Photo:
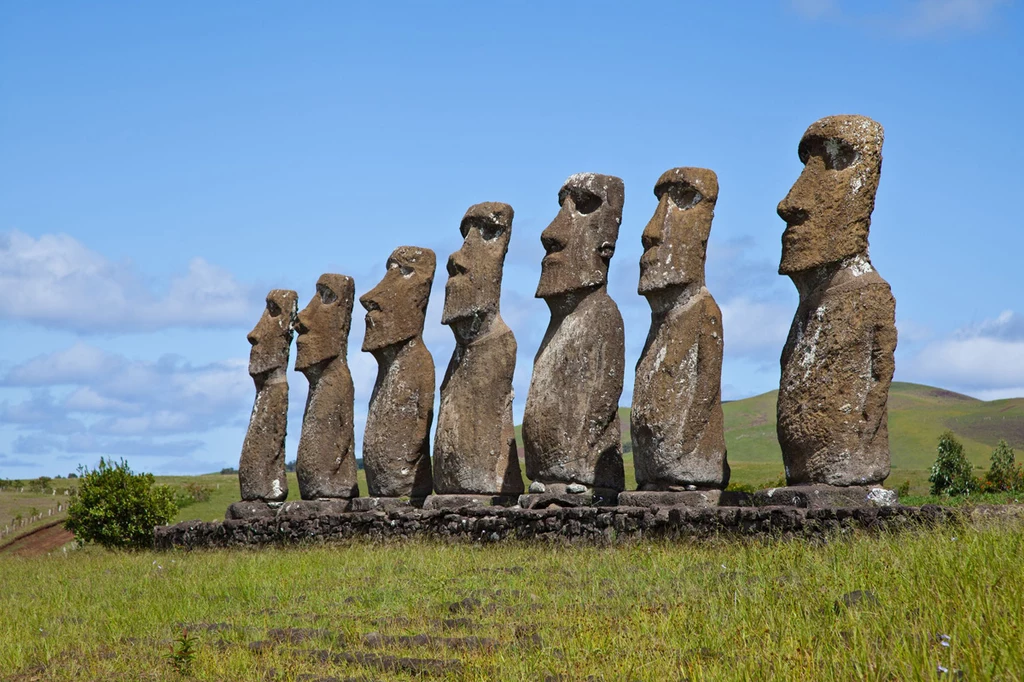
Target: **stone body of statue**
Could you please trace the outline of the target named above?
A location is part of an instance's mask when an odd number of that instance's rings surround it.
[[[546,252],[536,296],[545,300],[551,312],[551,320],[536,356],[523,421],[524,449],[528,478],[541,483],[573,484],[619,491],[625,486],[618,407],[623,383],[624,361],[624,334],[621,314],[607,292],[607,274],[621,221],[625,187],[619,177],[586,173],[571,176],[559,192],[560,211],[540,237]]]
[[[283,502],[288,496],[288,486],[285,468],[285,444],[288,404],[287,371],[297,305],[297,295],[295,291],[274,289],[267,296],[265,309],[259,321],[247,337],[251,346],[249,370],[256,388],[256,396],[239,463],[239,479],[242,501]]]
[[[297,315],[295,327],[297,332],[295,369],[306,376],[309,386],[296,462],[296,473],[302,500],[358,497],[358,491],[353,429],[354,387],[347,361],[347,348],[354,298],[354,282],[352,278],[337,274],[323,274],[316,283],[316,292],[305,309]]]
[[[450,326],[455,336],[456,345],[440,389],[440,404],[434,444],[433,481],[437,494],[470,494],[517,495],[525,490],[519,465],[512,412],[513,382],[517,346],[513,333],[501,318],[499,310],[503,265],[512,229],[513,208],[504,203],[483,203],[469,207],[459,227],[464,239],[461,249],[450,256],[442,323]]]
[[[359,299],[366,311],[366,330],[362,350],[373,354],[378,363],[378,374],[369,404],[363,443],[363,460],[369,495],[375,497],[424,497],[430,494],[432,487],[429,438],[433,415],[435,380],[433,359],[423,343],[422,333],[436,262],[433,250],[406,246],[397,248],[388,258],[386,275],[375,288]]]
[[[781,376],[777,417],[777,430],[789,485],[822,484],[834,486],[863,486],[880,483],[890,474],[890,457],[887,427],[887,397],[893,374],[896,343],[895,302],[888,283],[876,272],[868,257],[868,232],[881,170],[883,129],[877,122],[863,116],[835,116],[822,119],[809,126],[798,147],[804,170],[777,210],[787,225],[782,237],[781,274],[790,276],[801,297],[781,358]]]
[[[718,181],[714,171],[698,168],[675,168],[663,174],[654,189],[659,205],[642,235],[644,253],[640,261],[639,293],[647,298],[652,310],[650,331],[636,368],[631,417],[631,432],[638,490],[722,489],[728,484],[730,470],[727,462],[721,394],[721,374],[723,354],[723,331],[721,311],[705,285],[706,248],[718,195]]]

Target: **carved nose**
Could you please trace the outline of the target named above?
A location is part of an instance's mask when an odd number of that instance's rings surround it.
[[[565,245],[561,240],[556,237],[548,235],[542,235],[541,240],[544,248],[547,254],[555,253],[564,249]]]
[[[258,341],[257,337],[255,336],[253,332],[251,332],[247,335],[247,339],[249,343],[253,346],[257,345]]]
[[[467,273],[467,268],[461,263],[459,258],[457,258],[459,252],[457,252],[449,257],[447,264],[447,271],[449,276],[452,277]]]
[[[302,313],[298,313],[293,324],[293,329],[299,334],[305,334],[309,332],[309,326],[304,322]]]
[[[808,218],[808,211],[798,207],[789,195],[777,206],[777,214],[789,225],[797,225],[805,222]]]

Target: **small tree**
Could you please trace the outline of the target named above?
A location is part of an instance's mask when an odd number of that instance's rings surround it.
[[[1024,474],[1015,462],[1014,451],[1005,440],[1000,440],[992,454],[990,468],[985,477],[983,488],[986,492],[1007,492],[1024,488]]]
[[[955,437],[951,431],[946,431],[940,436],[937,450],[938,454],[936,461],[931,467],[929,479],[932,495],[967,495],[977,488],[977,483],[971,472],[971,466],[963,452],[963,446]]]
[[[143,548],[151,545],[154,526],[168,523],[177,511],[173,490],[168,487],[155,485],[154,475],[146,473],[134,474],[124,459],[115,464],[101,459],[96,470],[80,467],[80,482],[77,495],[69,506],[65,527],[73,533],[80,542],[95,542],[107,548]]]

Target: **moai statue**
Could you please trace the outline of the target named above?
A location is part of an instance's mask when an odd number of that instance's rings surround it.
[[[377,379],[370,399],[363,444],[363,460],[370,497],[426,497],[432,490],[429,437],[433,414],[435,379],[433,359],[422,341],[424,320],[435,269],[435,253],[429,249],[405,246],[397,249],[389,256],[385,277],[375,288],[359,299],[366,311],[366,330],[362,350],[373,354],[379,365]]]
[[[897,341],[894,298],[886,281],[875,271],[868,257],[868,232],[880,175],[883,128],[876,122],[863,116],[832,116],[810,125],[798,147],[804,170],[777,210],[787,225],[783,235],[780,273],[792,278],[801,299],[782,354],[777,429],[789,485],[867,486],[881,483],[891,471],[887,427],[887,397],[894,370],[894,352]]]
[[[238,467],[242,501],[283,502],[288,496],[288,486],[285,469],[285,444],[288,403],[287,371],[297,305],[297,295],[295,291],[274,289],[266,297],[266,307],[260,319],[247,338],[251,346],[249,372],[255,382],[256,396]]]
[[[717,175],[711,170],[699,168],[677,168],[664,172],[653,189],[659,205],[641,236],[645,254],[641,257],[638,293],[646,297],[652,310],[650,331],[636,369],[631,417],[634,463],[639,491],[718,491],[727,485],[730,471],[727,461],[721,394],[721,374],[723,354],[723,328],[721,311],[705,285],[706,249],[718,195]]]
[[[303,373],[310,382],[296,462],[296,472],[302,500],[358,497],[358,491],[353,429],[354,387],[347,361],[347,348],[354,297],[354,283],[353,278],[338,274],[323,274],[316,283],[316,292],[305,309],[298,314],[295,326],[297,332],[295,369]]]
[[[450,256],[447,266],[448,277],[442,323],[450,326],[455,337],[456,346],[441,386],[441,399],[434,445],[433,482],[437,495],[519,495],[524,489],[519,463],[512,412],[513,391],[512,386],[517,346],[513,333],[501,318],[499,310],[503,265],[512,229],[513,208],[505,203],[480,203],[469,208],[459,226],[464,239],[461,249]]]
[[[623,321],[617,306],[607,293],[607,268],[614,252],[624,199],[624,187],[620,178],[589,173],[570,176],[559,192],[560,211],[540,237],[546,252],[536,296],[545,299],[551,313],[550,322],[537,354],[524,415],[523,434],[527,474],[533,481],[530,492],[551,494],[593,492],[594,488],[615,492],[625,487],[618,408],[623,382],[624,358]]]

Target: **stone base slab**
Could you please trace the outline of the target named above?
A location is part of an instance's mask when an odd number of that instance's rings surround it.
[[[860,529],[867,531],[914,529],[941,524],[959,525],[970,520],[972,511],[928,505],[919,508],[898,506],[825,509],[771,506],[757,507],[670,508],[658,510],[634,507],[589,507],[542,509],[524,509],[517,507],[466,507],[457,511],[447,510],[401,509],[309,517],[286,515],[219,522],[186,521],[172,526],[157,526],[154,531],[155,549],[276,546],[392,540],[401,541],[416,538],[483,543],[506,541],[605,544],[659,539],[672,540],[715,538],[728,535],[770,538],[819,537]],[[1024,523],[1024,516],[1018,516],[1012,523]]]
[[[377,511],[386,511],[417,508],[422,508],[424,503],[424,498],[390,497],[358,497],[351,500],[350,511],[356,512]]]
[[[644,507],[679,507],[702,508],[725,506],[745,507],[752,505],[750,494],[741,492],[716,490],[674,491],[642,491],[638,490],[619,493],[617,502],[619,506]]]
[[[427,497],[423,504],[423,509],[457,509],[468,506],[494,506],[507,507],[514,506],[518,501],[518,495],[498,495],[482,494],[478,495],[468,494],[435,494]]]
[[[518,506],[527,509],[545,509],[551,507],[563,507],[568,508],[602,506],[613,506],[617,504],[619,492],[614,490],[601,488],[589,488],[582,492],[568,492],[564,489],[568,486],[556,484],[547,486],[548,491],[540,493],[530,493],[518,496]]]
[[[277,512],[282,503],[274,503],[273,505],[264,501],[257,500],[255,501],[242,501],[233,503],[228,506],[225,515],[225,520],[237,520],[257,518],[272,518],[276,516]]]
[[[898,496],[895,491],[879,487],[854,486],[844,487],[817,484],[811,485],[788,486],[757,491],[753,495],[753,505],[758,506],[787,506],[812,509],[875,507],[884,507],[898,505]]]

